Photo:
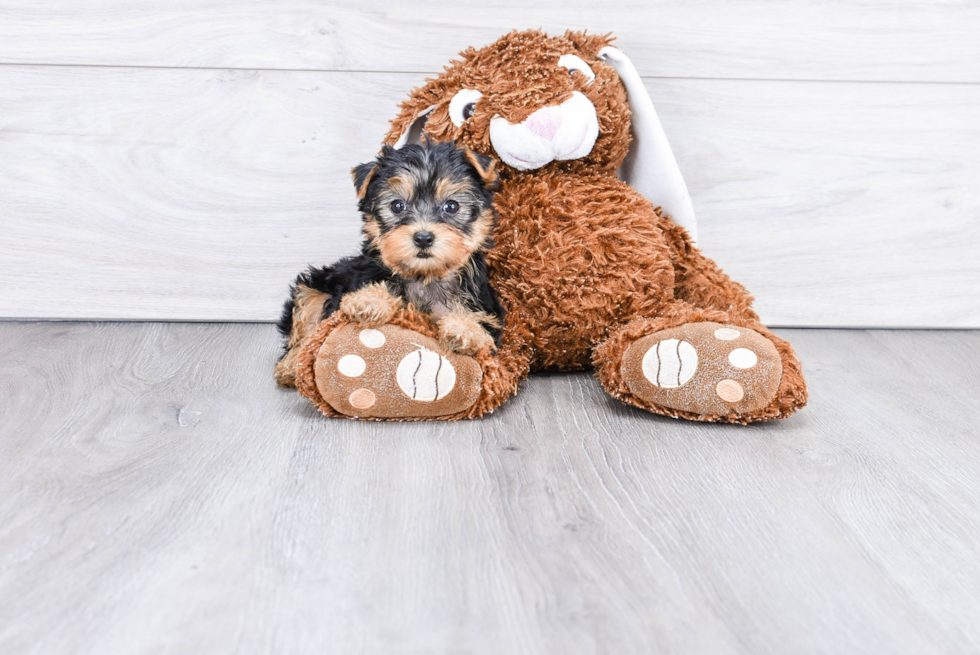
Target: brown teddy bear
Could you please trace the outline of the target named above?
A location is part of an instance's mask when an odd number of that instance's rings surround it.
[[[649,97],[630,61],[603,36],[572,31],[555,38],[535,30],[513,32],[481,49],[469,48],[440,75],[410,93],[384,142],[397,148],[426,134],[436,141],[455,141],[494,160],[501,181],[494,203],[498,217],[494,247],[487,255],[490,281],[507,312],[499,349],[488,347],[470,357],[447,350],[432,323],[409,306],[384,325],[356,324],[340,311],[322,320],[323,295],[297,289],[292,335],[279,379],[288,384],[294,375],[297,388],[329,416],[396,420],[476,418],[502,404],[532,371],[593,369],[606,391],[626,403],[663,415],[706,421],[745,423],[786,417],[805,404],[807,395],[800,362],[790,346],[761,325],[746,288],[730,279],[694,245],[695,221],[686,189]]]

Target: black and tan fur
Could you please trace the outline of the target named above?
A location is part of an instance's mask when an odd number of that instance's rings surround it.
[[[505,313],[487,279],[485,253],[492,245],[491,234],[494,226],[493,193],[497,180],[491,159],[448,143],[428,143],[408,146],[397,150],[386,145],[376,160],[353,168],[352,173],[362,215],[362,253],[326,267],[311,268],[297,277],[277,327],[286,339],[285,352],[276,367],[276,379],[282,386],[294,386],[293,367],[302,342],[322,320],[339,310],[354,320],[374,327],[388,322],[405,304],[412,304],[437,323],[441,340],[459,353],[471,355],[486,347],[496,348]]]

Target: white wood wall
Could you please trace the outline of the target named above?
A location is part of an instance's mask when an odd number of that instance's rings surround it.
[[[557,34],[568,27],[614,32],[645,78],[692,192],[704,250],[755,293],[764,321],[781,326],[980,327],[980,3],[919,1],[850,3],[699,0],[608,4],[587,2],[473,4],[427,0],[418,3],[212,0],[54,0],[42,3],[0,1],[0,317],[269,321],[275,318],[292,276],[308,263],[327,263],[357,247],[358,220],[347,170],[373,155],[399,100],[465,46],[488,43],[511,28],[540,27]]]

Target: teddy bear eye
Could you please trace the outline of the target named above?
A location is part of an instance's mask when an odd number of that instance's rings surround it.
[[[595,75],[591,68],[586,62],[576,55],[567,54],[561,56],[558,61],[559,65],[567,69],[570,75],[574,76],[576,71],[584,75],[588,79],[587,84],[591,84],[595,79]]]
[[[463,89],[455,94],[450,103],[449,110],[449,115],[451,120],[456,127],[462,126],[464,122],[472,116],[475,111],[477,102],[484,96],[480,91],[469,89]]]

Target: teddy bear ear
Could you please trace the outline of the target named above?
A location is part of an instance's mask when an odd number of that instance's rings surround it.
[[[420,98],[412,98],[402,105],[400,114],[392,121],[390,129],[384,140],[385,144],[389,145],[397,149],[409,144],[421,144],[423,129],[429,113],[435,109],[436,105],[425,105]]]
[[[498,178],[494,160],[487,156],[475,152],[467,148],[463,147],[464,156],[476,171],[486,188],[491,189],[495,186]]]
[[[637,71],[627,56],[621,51],[608,45],[599,51],[599,57],[616,70],[626,91],[631,113],[632,141],[629,152],[620,170],[620,177],[654,204],[662,207],[675,223],[685,228],[693,241],[697,241],[697,223],[689,192],[650,97]]]
[[[369,162],[354,167],[351,172],[356,192],[356,196],[359,200],[365,197],[368,187],[378,170],[378,165],[374,162]]]

